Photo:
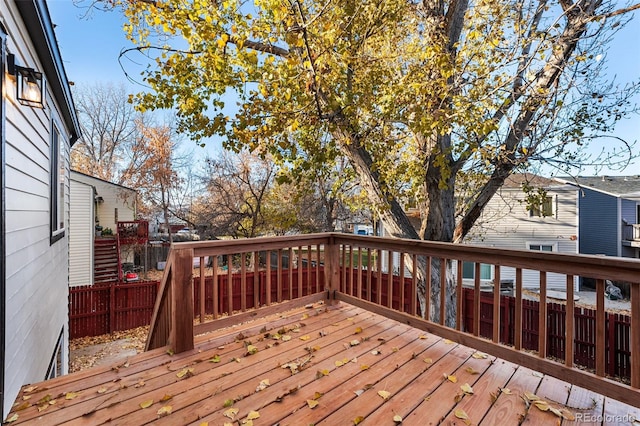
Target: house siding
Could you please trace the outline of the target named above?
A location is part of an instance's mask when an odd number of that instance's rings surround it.
[[[70,207],[69,246],[69,261],[70,265],[69,274],[69,286],[90,285],[93,283],[93,256],[87,256],[87,253],[93,253],[94,229],[95,224],[94,201],[94,188],[90,185],[80,182],[75,179],[71,179],[70,188]]]
[[[619,256],[619,248],[620,244],[619,235],[620,218],[617,197],[611,195],[585,188],[580,188],[581,194],[579,200],[580,222],[589,225],[581,227],[579,236],[580,244],[579,251],[583,254],[597,254],[611,256]]]
[[[554,215],[549,217],[530,217],[526,206],[524,193],[520,189],[503,187],[490,201],[477,222],[464,242],[469,244],[515,250],[528,250],[528,244],[539,244],[552,245],[555,252],[577,254],[577,238],[578,218],[576,203],[577,192],[575,188],[569,185],[560,185],[553,187],[547,188],[548,195],[552,197]],[[562,275],[550,273],[547,276],[547,288],[555,290],[566,290],[566,278]],[[524,270],[523,275],[523,287],[530,289],[540,288],[539,272]],[[515,280],[515,270],[511,268],[502,268],[501,273],[501,280]]]
[[[54,97],[48,75],[44,75],[46,92],[44,96],[45,105],[43,109],[21,105],[15,99],[15,79],[3,73],[4,135],[3,140],[5,177],[4,182],[5,251],[4,256],[5,317],[3,413],[8,413],[22,384],[44,380],[62,331],[63,375],[68,371],[68,280],[69,266],[67,238],[61,238],[52,243],[50,221],[50,151],[52,122],[56,125],[61,134],[60,145],[64,147],[64,231],[69,232],[69,167],[68,156],[72,135],[78,130],[66,128],[61,106]],[[0,2],[0,16],[7,31],[6,46],[8,52],[15,55],[16,63],[44,71],[29,32],[23,21],[15,1]]]

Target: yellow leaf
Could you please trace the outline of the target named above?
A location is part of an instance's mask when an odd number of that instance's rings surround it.
[[[432,364],[433,362],[432,358],[425,358],[424,361],[425,363]]]
[[[403,418],[399,415],[395,415],[393,418],[393,421],[396,423],[401,423],[403,422]]]
[[[178,378],[189,377],[193,376],[194,369],[192,368],[184,368],[184,369],[177,373],[176,375]]]
[[[164,402],[170,400],[172,397],[172,395],[166,394],[160,399],[160,402]]]
[[[357,425],[361,423],[364,419],[364,417],[363,416],[359,416],[353,419],[354,426],[355,425]]]
[[[258,352],[258,348],[256,346],[252,345],[248,345],[246,349],[246,354],[248,355],[252,355]]]
[[[456,409],[454,413],[456,417],[464,421],[466,425],[470,424],[470,421],[468,416],[466,412],[462,409]]]
[[[420,334],[419,339],[424,340],[425,340],[429,337],[426,335],[421,335]]]
[[[354,334],[359,334],[363,332],[361,331],[363,331],[361,327],[357,327],[355,330]]]
[[[391,393],[387,391],[383,390],[381,390],[377,392],[379,396],[386,400],[390,397]]]
[[[336,367],[340,367],[344,365],[344,363],[342,361],[338,360],[334,362],[334,363]]]
[[[38,386],[30,386],[26,388],[23,391],[23,393],[28,393],[32,392],[38,388]]]
[[[457,383],[457,377],[453,375],[448,375],[448,376],[445,374],[447,380],[453,383]]]
[[[209,423],[207,422],[202,422],[198,425],[201,426],[209,426]]]
[[[512,395],[512,393],[509,388],[502,388],[501,391],[503,394]]]
[[[306,341],[310,339],[310,336],[308,335],[304,335],[306,336],[302,336],[301,335],[300,340]]]
[[[253,420],[261,417],[258,411],[250,411],[247,417],[247,420]]]
[[[79,394],[80,393],[72,392],[67,392],[65,395],[65,399],[67,400],[71,400],[76,398]]]
[[[329,374],[329,370],[325,369],[322,370],[318,370],[316,374],[316,378],[319,378],[330,375]]]
[[[15,413],[5,421],[8,423],[11,423],[17,421],[19,416],[17,415],[19,414]]]
[[[528,392],[524,392],[524,395],[527,400],[532,401],[536,401],[541,399],[536,395],[532,393],[527,391]]]
[[[479,352],[475,352],[472,356],[473,358],[478,359],[485,359],[489,356],[487,354]]]
[[[291,340],[291,336],[289,335],[283,335],[281,338],[282,341],[284,342],[289,341]]]
[[[170,406],[163,406],[157,411],[157,415],[161,417],[167,416],[167,415],[171,414],[172,410],[172,407]]]
[[[448,339],[444,339],[443,342],[446,344],[454,344],[454,342]]]
[[[465,385],[461,385],[461,388],[464,393],[468,394],[472,394],[474,393],[472,387],[467,383],[463,384]]]
[[[220,360],[220,356],[217,354],[213,356],[209,361],[213,363],[219,363],[221,359]]]
[[[301,320],[305,320],[305,319],[309,318],[308,313],[307,315],[306,313],[302,315]]]
[[[265,389],[266,387],[270,386],[270,384],[269,379],[263,379],[259,384],[256,389],[256,392],[258,392]]]
[[[325,393],[317,392],[317,390],[314,394],[314,395],[313,399],[316,400],[320,399],[324,394]]]
[[[237,408],[229,408],[229,409],[223,412],[223,414],[224,416],[229,418],[232,420],[236,419],[235,418],[235,417],[239,411],[239,409]]]
[[[226,399],[223,404],[223,408],[227,408],[232,406],[234,402],[232,399]]]
[[[317,400],[308,400],[306,401],[309,408],[312,409],[316,407],[319,403]]]
[[[20,411],[25,409],[29,407],[30,407],[31,404],[28,402],[24,402],[13,409],[16,411]]]
[[[350,342],[350,346],[356,346],[360,344],[360,341],[358,340],[353,340],[351,341]]]
[[[103,387],[99,388],[97,392],[98,394],[102,394],[107,392],[107,388],[106,387]]]
[[[574,421],[575,420],[575,416],[572,413],[565,409],[561,409],[560,411],[561,415],[562,418],[570,421]]]
[[[152,400],[146,400],[139,404],[140,407],[144,409],[145,409],[153,405],[154,401]]]
[[[471,367],[467,367],[465,371],[468,373],[472,375],[476,375],[480,373],[479,372]]]
[[[364,371],[369,369],[369,366],[367,365],[363,365],[360,367],[361,371]]]
[[[542,400],[536,400],[534,403],[534,404],[539,410],[544,411],[548,411],[550,408],[547,402]]]

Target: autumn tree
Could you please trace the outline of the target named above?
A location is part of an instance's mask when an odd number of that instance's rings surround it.
[[[617,9],[617,2],[602,0],[534,0],[314,1],[309,0],[245,2],[192,0],[188,5],[178,0],[132,1],[124,0],[107,3],[119,7],[130,20],[124,27],[135,46],[122,54],[138,53],[153,60],[143,78],[152,90],[137,95],[134,100],[139,109],[176,108],[179,130],[199,139],[217,134],[226,136],[228,148],[268,151],[276,162],[297,166],[306,173],[338,155],[347,158],[367,199],[391,236],[453,242],[462,242],[486,205],[510,174],[544,162],[563,168],[580,161],[580,149],[593,137],[610,132],[616,121],[630,112],[627,102],[638,89],[637,83],[624,87],[605,81],[602,72],[606,59],[606,44],[625,19],[625,12],[639,6]],[[422,226],[418,232],[411,226],[400,200],[412,196],[420,207]],[[452,279],[447,282],[447,323],[454,321],[455,305]],[[230,94],[236,94],[240,108],[233,118],[222,111]],[[470,184],[474,185],[463,205],[456,205],[456,194]],[[431,288],[438,295],[440,267],[434,264]],[[432,297],[431,314],[438,317],[439,306]],[[424,313],[424,282],[418,290]]]

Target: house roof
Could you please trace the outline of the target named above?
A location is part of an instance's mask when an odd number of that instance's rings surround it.
[[[570,184],[576,185],[580,187],[590,189],[616,196],[629,196],[640,197],[640,175],[634,175],[632,176],[593,176],[585,177],[581,176],[575,177],[563,177],[558,179]]]
[[[552,179],[537,175],[529,173],[515,173],[517,174],[512,174],[506,178],[503,187],[508,188],[516,188],[520,189],[524,183],[526,183],[534,187],[547,187],[559,184],[557,181]]]
[[[60,104],[62,116],[71,133],[70,142],[72,146],[80,136],[81,132],[79,123],[69,84],[54,31],[54,29],[45,0],[22,0],[15,3],[26,26],[29,30],[29,34],[43,68],[43,72],[47,77],[47,83]]]
[[[73,179],[74,175],[78,175],[104,183],[118,187],[122,189],[127,190],[134,192],[137,192],[137,190],[126,186],[108,181],[100,178],[83,173],[75,170],[71,170],[71,178]]]

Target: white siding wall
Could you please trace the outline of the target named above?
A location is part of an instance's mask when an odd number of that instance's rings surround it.
[[[70,207],[69,244],[69,261],[70,265],[69,278],[69,286],[90,285],[93,283],[93,247],[95,218],[94,207],[94,190],[92,186],[71,178],[70,185]]]
[[[548,189],[548,195],[554,199],[554,217],[530,217],[524,202],[524,194],[518,189],[504,188],[492,198],[481,217],[464,243],[516,250],[528,250],[528,244],[545,244],[553,245],[556,252],[574,254],[578,253],[577,234],[578,236],[577,191],[568,185]],[[548,289],[564,290],[566,286],[565,276],[551,273],[546,275]],[[539,273],[535,271],[523,270],[523,287],[528,288],[539,288]],[[515,271],[511,268],[501,268],[501,279],[515,279]]]
[[[46,107],[42,109],[19,105],[15,100],[15,80],[3,73],[5,88],[4,102],[6,114],[5,129],[6,253],[6,301],[6,319],[4,413],[8,412],[22,384],[44,379],[61,331],[63,330],[63,358],[65,373],[68,357],[68,242],[66,236],[51,245],[49,217],[50,130],[53,119],[61,132],[61,143],[69,153],[69,131],[65,128],[57,105],[49,92],[46,96]],[[7,46],[9,52],[15,54],[17,63],[42,70],[41,65],[29,40],[26,29],[13,2],[0,2],[0,14],[8,31]],[[64,165],[66,169],[65,206],[65,233],[69,223],[69,166],[68,155]]]

